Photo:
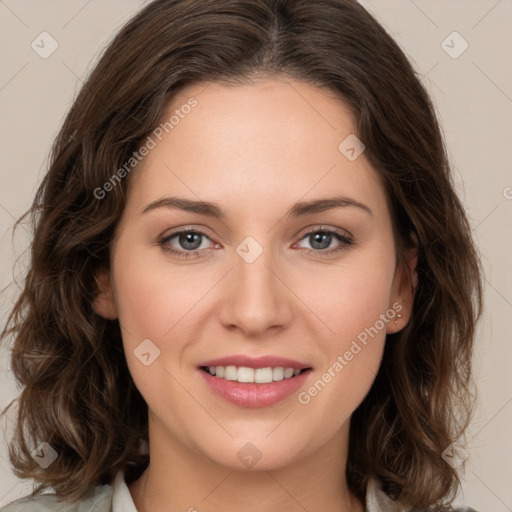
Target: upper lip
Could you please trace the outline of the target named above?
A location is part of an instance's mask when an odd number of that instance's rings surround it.
[[[199,364],[199,367],[216,366],[230,366],[254,368],[279,367],[298,369],[301,370],[312,367],[306,363],[304,363],[284,357],[269,355],[254,357],[242,354],[236,355],[228,356],[206,361]]]

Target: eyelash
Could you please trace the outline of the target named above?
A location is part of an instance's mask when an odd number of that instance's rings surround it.
[[[333,249],[326,250],[304,249],[307,254],[322,257],[327,257],[335,253],[349,249],[351,245],[355,242],[340,230],[331,229],[315,228],[303,234],[299,241],[301,241],[310,235],[316,233],[320,233],[333,235],[341,244]],[[208,235],[198,230],[188,229],[184,229],[172,233],[162,238],[158,243],[164,251],[180,258],[193,258],[200,257],[200,252],[212,250],[210,249],[206,249],[191,251],[176,250],[169,245],[169,241],[181,234],[186,233],[192,233],[201,235],[209,239]]]

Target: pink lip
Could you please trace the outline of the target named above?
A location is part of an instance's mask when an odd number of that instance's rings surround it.
[[[241,354],[216,359],[203,362],[198,365],[198,367],[217,366],[232,366],[254,368],[279,367],[298,369],[302,369],[311,368],[311,365],[282,357],[266,355],[267,356],[253,357]]]
[[[307,370],[294,377],[275,382],[262,384],[252,383],[240,383],[237,381],[231,381],[211,375],[203,369],[198,370],[203,377],[208,386],[218,395],[236,405],[245,407],[258,408],[266,407],[277,403],[295,393],[304,383],[310,374],[312,370]],[[280,366],[293,367],[293,365],[275,364],[268,364],[265,366]],[[241,364],[233,366],[241,366],[254,367],[253,365]],[[215,366],[215,364],[205,364],[204,366]],[[221,360],[209,361],[215,363]],[[218,366],[224,366],[224,364],[216,364]]]

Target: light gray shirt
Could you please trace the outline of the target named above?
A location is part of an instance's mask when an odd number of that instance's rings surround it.
[[[74,504],[69,504],[58,500],[56,495],[51,493],[40,495],[36,497],[27,497],[19,499],[0,509],[0,512],[115,512],[137,512],[137,511],[122,472],[119,472],[111,485],[101,485],[94,488],[90,496]],[[378,481],[372,478],[367,487],[366,512],[410,512],[399,506],[388,497],[381,489]],[[469,508],[457,509],[457,512],[477,512]]]

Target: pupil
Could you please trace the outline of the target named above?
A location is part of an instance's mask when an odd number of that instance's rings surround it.
[[[332,236],[329,233],[325,232],[318,232],[312,235],[314,240],[313,241],[311,245],[316,249],[324,249],[329,247],[331,240]],[[321,247],[315,247],[315,243],[319,240]],[[321,240],[322,237],[326,237],[323,242],[327,241],[328,242],[323,244],[322,245]]]
[[[193,250],[198,248],[200,245],[200,236],[202,236],[198,233],[182,233],[180,236],[180,243],[182,246],[184,248]],[[194,238],[196,238],[195,242]]]

